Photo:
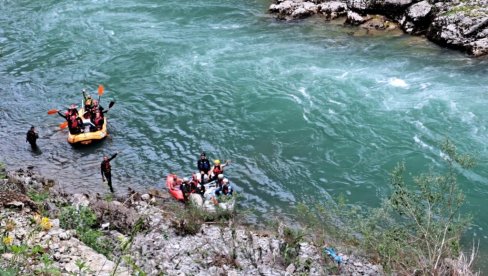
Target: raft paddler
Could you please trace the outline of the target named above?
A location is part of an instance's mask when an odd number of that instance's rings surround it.
[[[101,173],[103,182],[107,181],[107,183],[112,193],[114,192],[114,190],[112,186],[111,172],[111,168],[110,161],[114,159],[117,155],[119,153],[114,153],[109,159],[107,155],[103,157],[103,161],[101,163]]]
[[[104,122],[104,120],[101,114],[101,112],[97,112],[95,118],[92,120],[94,125],[91,129],[91,131],[97,131],[102,129]]]
[[[84,115],[88,117],[90,115],[94,106],[94,101],[91,96],[91,95],[86,93],[86,89],[82,89],[82,93],[84,98],[84,108],[85,112],[87,112],[88,112],[88,116],[87,113]]]
[[[71,134],[77,134],[81,133],[81,128],[82,130],[83,123],[82,119],[78,116],[78,112],[74,113],[71,108],[63,114],[61,111],[56,112],[68,122],[68,127]],[[76,105],[74,109],[76,110]]]

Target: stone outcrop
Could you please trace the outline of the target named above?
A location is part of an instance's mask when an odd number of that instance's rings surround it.
[[[102,238],[111,252],[106,256],[98,253],[78,239],[78,230],[61,229],[59,220],[53,211],[47,227],[42,225],[39,216],[29,208],[19,210],[4,208],[0,210],[0,231],[13,240],[0,242],[25,246],[30,254],[22,255],[21,275],[29,275],[35,271],[49,273],[54,269],[62,275],[139,275],[140,271],[148,275],[327,275],[332,273],[326,269],[333,267],[342,275],[384,275],[382,267],[354,254],[344,254],[345,249],[337,250],[343,261],[339,268],[334,261],[323,253],[323,248],[303,240],[292,245],[280,230],[276,233],[265,231],[260,231],[237,225],[231,219],[224,225],[220,224],[204,223],[195,235],[180,235],[171,223],[176,219],[175,210],[168,207],[172,204],[179,204],[174,201],[168,201],[167,193],[161,193],[153,190],[146,194],[140,194],[131,190],[128,196],[114,200],[103,200],[99,195],[83,194],[64,194],[56,190],[56,186],[50,190],[50,197],[40,206],[53,205],[50,209],[62,208],[68,206],[75,210],[83,208],[93,208],[97,217],[97,225],[90,228],[103,234]],[[29,191],[43,186],[34,174],[28,177],[12,174],[12,178],[2,187],[4,192],[10,192],[10,188]],[[0,269],[17,265],[20,258],[8,250],[0,256]],[[296,256],[289,260],[285,253],[290,249],[296,250]],[[39,257],[43,254],[46,261],[41,262]],[[144,217],[144,224],[135,223]],[[182,205],[176,209],[186,208]],[[134,232],[136,228],[143,231]]]
[[[446,47],[462,50],[473,56],[480,56],[488,54],[488,0],[445,1],[429,0],[345,0],[341,1],[285,0],[279,0],[269,8],[271,13],[275,13],[279,19],[291,20],[300,19],[317,14],[324,16],[326,20],[332,20],[341,17],[345,17],[345,24],[360,26],[367,29],[391,29],[393,21],[398,23],[405,32],[414,35],[425,35],[429,40]],[[385,17],[378,21],[379,16]],[[386,24],[380,23],[380,21],[386,22]]]

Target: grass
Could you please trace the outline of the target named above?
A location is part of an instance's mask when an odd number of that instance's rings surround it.
[[[466,4],[468,5],[459,5],[454,7],[442,14],[444,16],[448,16],[453,15],[459,13],[472,17],[476,17],[486,15],[486,13],[484,12],[478,11],[483,7],[476,5],[472,5]]]

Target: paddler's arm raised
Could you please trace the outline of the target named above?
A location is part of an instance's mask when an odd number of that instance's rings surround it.
[[[110,161],[115,158],[118,154],[120,152],[118,152],[114,154],[108,159]]]

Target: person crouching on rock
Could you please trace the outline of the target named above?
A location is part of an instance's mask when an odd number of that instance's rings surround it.
[[[183,194],[184,200],[186,203],[188,200],[189,196],[191,192],[191,184],[188,178],[186,177],[184,177],[182,183],[181,182],[180,188]]]
[[[230,184],[228,179],[226,178],[224,178],[222,182],[224,184],[215,191],[216,196],[220,196],[221,194],[226,195],[227,195],[231,196],[233,193],[233,189]]]
[[[191,192],[193,193],[197,193],[203,196],[205,192],[205,186],[203,185],[203,181],[201,181],[200,177],[202,176],[197,172],[196,172],[192,175],[191,186]],[[203,175],[206,176],[208,180],[208,176],[207,175]]]
[[[110,161],[116,157],[118,153],[116,153],[109,158],[107,157],[109,156],[105,156],[104,155],[103,160],[101,163],[101,171],[102,179],[105,183],[106,180],[112,194],[114,191],[112,186],[111,175],[111,168]]]

